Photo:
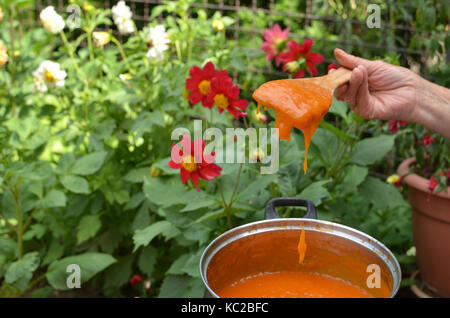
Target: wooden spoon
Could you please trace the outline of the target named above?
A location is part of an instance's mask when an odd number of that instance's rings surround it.
[[[343,67],[339,67],[338,69],[331,72],[326,75],[317,77],[308,78],[292,79],[287,80],[299,86],[311,88],[307,83],[312,83],[320,86],[326,89],[333,91],[337,87],[349,81],[351,77],[352,71],[348,69]]]

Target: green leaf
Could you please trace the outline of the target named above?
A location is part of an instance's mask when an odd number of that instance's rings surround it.
[[[337,100],[334,95],[333,97],[332,104],[328,112],[338,115],[343,118],[347,121],[347,113],[348,107],[347,103]]]
[[[138,266],[141,271],[146,274],[150,277],[153,275],[153,272],[157,262],[158,251],[155,247],[151,246],[146,246],[148,247],[143,248],[140,254],[138,261]]]
[[[38,268],[39,264],[39,256],[38,252],[32,252],[24,255],[21,260],[19,260],[11,264],[6,272],[5,277],[5,282],[18,288],[22,291],[25,290],[29,282],[33,275],[33,272]]]
[[[42,265],[47,265],[54,261],[58,259],[63,255],[64,251],[64,246],[59,243],[58,240],[53,240],[46,254],[42,263]]]
[[[237,200],[242,200],[240,201],[246,200],[257,197],[260,192],[267,187],[270,183],[275,181],[278,177],[278,175],[274,174],[270,175],[266,175],[262,177],[257,178],[256,180],[252,182],[248,185],[244,187],[244,189],[237,194],[236,199]]]
[[[134,246],[135,244],[134,251],[135,251],[141,246],[146,246],[157,236],[161,234],[166,238],[166,240],[176,236],[181,232],[173,225],[167,221],[158,221],[141,230],[136,230],[133,236]]]
[[[169,206],[177,204],[186,204],[184,196],[186,193],[186,189],[181,183],[180,178],[173,178],[167,181],[163,181],[162,178],[155,178],[147,177],[144,183],[143,190],[148,200],[158,205],[165,206]]]
[[[128,282],[129,278],[132,276],[133,254],[131,254],[120,259],[114,264],[109,267],[105,272],[105,282],[103,286],[105,288],[115,288],[115,289],[119,288]]]
[[[368,173],[368,169],[367,167],[363,167],[356,165],[351,165],[346,167],[345,171],[344,184],[351,187],[355,187],[362,183],[366,177]]]
[[[96,215],[87,215],[82,218],[79,223],[77,228],[78,230],[77,236],[77,240],[78,244],[80,244],[95,236],[98,231],[101,227],[101,222],[98,214],[94,214]]]
[[[394,144],[395,135],[381,135],[381,136],[370,138],[364,139],[356,143],[355,147],[350,155],[350,162],[362,165],[369,165],[374,163],[384,157],[392,148]]]
[[[139,138],[140,137],[146,132],[150,132],[153,125],[158,125],[164,127],[164,119],[163,114],[159,111],[149,112],[145,111],[140,114],[140,115],[136,120],[131,129],[133,132],[137,132],[135,138]]]
[[[195,190],[191,190],[188,192],[183,196],[187,199],[185,201],[189,203],[179,212],[185,212],[192,211],[207,207],[218,205],[218,203],[215,197],[208,195],[203,192],[198,192]]]
[[[46,227],[44,225],[37,223],[35,224],[33,224],[27,232],[23,235],[23,239],[25,240],[29,240],[35,237],[38,239],[41,239],[43,235],[44,235],[46,231]]]
[[[60,178],[61,183],[66,189],[75,193],[84,194],[88,194],[89,192],[89,185],[87,181],[83,178],[78,176],[70,175],[65,175]]]
[[[50,264],[46,276],[49,283],[53,288],[60,290],[67,290],[67,279],[71,273],[66,271],[69,264],[75,264],[80,267],[81,283],[83,284],[112,264],[116,262],[115,258],[108,254],[98,253],[87,253],[74,256],[70,256],[54,262]]]
[[[143,168],[133,169],[128,172],[123,178],[123,180],[124,180],[131,183],[140,183],[144,182],[144,177],[150,173],[150,169],[149,167],[145,167]]]
[[[204,291],[202,280],[198,278],[195,278],[184,275],[168,275],[164,278],[158,297],[161,298],[186,298],[191,297],[196,298],[203,297]]]
[[[321,204],[323,200],[330,197],[330,195],[327,189],[323,187],[323,186],[331,181],[332,180],[327,180],[323,181],[318,181],[311,184],[304,189],[295,197],[311,200],[314,204],[316,206],[317,206]]]
[[[373,204],[375,208],[393,207],[397,207],[406,204],[401,194],[396,187],[390,184],[384,182],[376,178],[368,176],[358,189],[360,194],[368,201]]]
[[[203,251],[201,250],[195,254],[188,253],[182,255],[174,262],[173,262],[171,266],[166,273],[167,274],[179,275],[180,274],[187,274],[192,277],[200,277],[199,265],[201,256]]]
[[[65,194],[61,191],[59,190],[53,189],[48,192],[43,201],[42,204],[44,208],[63,207],[66,205],[66,198]]]
[[[81,158],[77,159],[74,165],[71,170],[71,173],[81,175],[87,175],[92,174],[96,172],[100,169],[108,152],[100,151],[98,152],[91,153]]]

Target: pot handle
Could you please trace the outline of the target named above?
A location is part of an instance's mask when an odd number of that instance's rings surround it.
[[[273,198],[266,204],[265,219],[275,219],[281,217],[275,212],[275,207],[280,206],[303,206],[307,208],[307,212],[304,217],[305,218],[313,219],[317,219],[317,215],[315,207],[312,201],[304,199],[296,198]]]

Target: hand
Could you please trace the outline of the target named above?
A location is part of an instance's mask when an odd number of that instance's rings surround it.
[[[396,66],[380,61],[371,61],[348,54],[340,49],[335,49],[334,53],[336,58],[341,65],[349,69],[353,70],[349,83],[342,85],[335,89],[334,94],[337,99],[347,102],[356,114],[367,119],[397,120],[410,121],[414,121],[417,105],[417,86],[421,79],[418,75],[405,68]]]

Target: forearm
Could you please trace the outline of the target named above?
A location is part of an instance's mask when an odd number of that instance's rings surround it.
[[[432,83],[422,78],[419,78],[417,88],[417,112],[416,112],[413,120],[418,123],[450,139],[450,89]]]

